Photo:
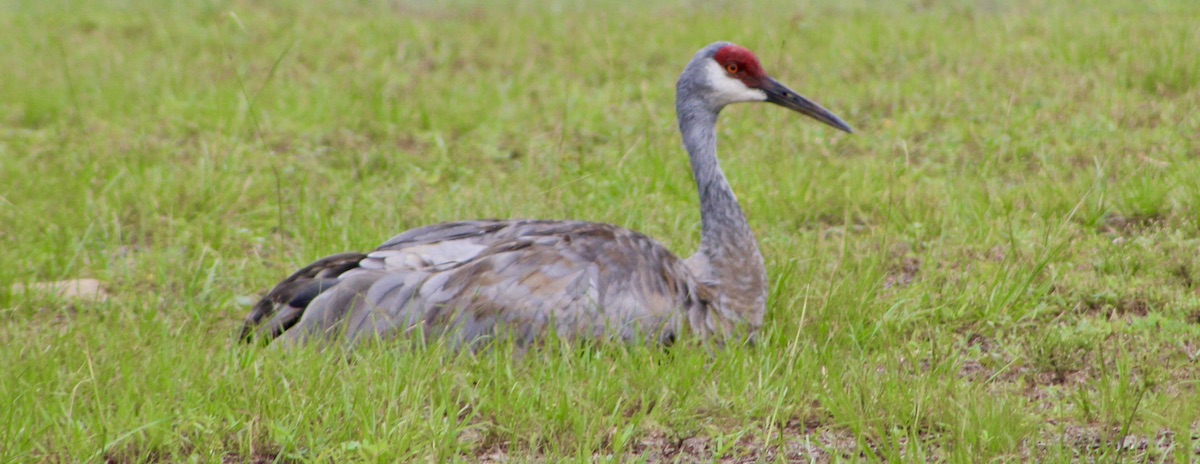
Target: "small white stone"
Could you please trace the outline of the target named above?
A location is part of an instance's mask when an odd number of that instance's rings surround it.
[[[74,279],[70,280],[48,282],[37,282],[26,285],[18,284],[13,285],[12,289],[14,294],[21,294],[27,292],[34,292],[48,294],[53,294],[60,298],[74,300],[102,302],[108,300],[108,294],[104,291],[102,282],[95,279]]]

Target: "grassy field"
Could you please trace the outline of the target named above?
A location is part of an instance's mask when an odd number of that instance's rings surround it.
[[[0,462],[483,461],[797,461],[980,462],[1017,460],[1192,462],[1200,459],[1200,6],[1195,0],[1034,2],[933,0],[889,3],[824,1],[540,2],[230,1],[0,1]],[[495,217],[567,218],[609,222],[645,232],[686,257],[700,240],[696,194],[674,124],[673,83],[692,52],[715,40],[730,40],[755,50],[771,74],[844,117],[859,133],[850,136],[777,108],[748,104],[725,110],[720,132],[723,163],[761,242],[773,285],[765,329],[758,347],[582,347],[553,343],[515,362],[506,346],[472,356],[430,348],[280,352],[235,343],[247,303],[296,267],[330,253],[371,248],[402,229],[444,220]],[[87,277],[104,282],[105,301],[69,299],[13,286]]]

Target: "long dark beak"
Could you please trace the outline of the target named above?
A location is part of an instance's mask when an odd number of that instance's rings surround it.
[[[802,96],[770,77],[766,77],[760,87],[767,95],[767,101],[801,113],[833,127],[849,133],[853,133],[853,129],[839,117],[816,103]]]

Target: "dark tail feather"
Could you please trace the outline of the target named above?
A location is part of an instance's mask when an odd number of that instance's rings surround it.
[[[323,258],[298,271],[277,285],[261,300],[257,303],[245,321],[240,337],[243,341],[248,342],[261,338],[268,341],[277,337],[297,322],[302,316],[307,305],[319,294],[337,285],[339,276],[345,272],[358,267],[358,263],[367,256],[360,253],[344,253]]]

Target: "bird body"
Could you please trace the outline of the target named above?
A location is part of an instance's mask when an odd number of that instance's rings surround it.
[[[497,337],[514,336],[519,346],[527,346],[551,331],[562,339],[611,339],[669,344],[687,330],[702,338],[724,339],[737,334],[752,335],[762,326],[767,296],[766,271],[756,240],[717,161],[715,127],[720,109],[735,102],[767,101],[796,110],[848,132],[850,127],[831,113],[766,76],[754,55],[744,48],[720,41],[703,49],[694,56],[677,83],[677,110],[684,146],[688,150],[700,198],[703,234],[698,252],[684,261],[646,235],[612,225],[577,221],[494,220],[445,223],[413,229],[396,236],[368,254],[349,253],[330,256],[305,267],[276,286],[249,314],[242,336],[259,335],[289,346],[319,339],[354,344],[363,340],[419,336],[429,339],[443,339],[458,347],[472,347]]]
[[[338,255],[293,279],[319,292],[319,298],[291,302],[307,292],[283,291],[273,302],[271,294],[261,302],[255,313],[274,316],[251,324],[266,335],[283,335],[282,339],[300,343],[315,335],[345,336],[352,340],[368,337],[390,337],[420,330],[427,337],[447,338],[458,346],[510,333],[523,345],[553,330],[563,338],[612,336],[629,342],[640,338],[667,343],[680,332],[684,316],[702,317],[707,305],[683,261],[645,235],[607,224],[567,221],[473,221],[438,224],[399,234],[371,253]],[[327,269],[333,280],[317,274]]]

